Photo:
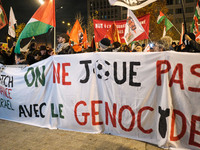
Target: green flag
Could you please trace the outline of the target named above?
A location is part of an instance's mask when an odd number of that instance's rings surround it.
[[[163,38],[166,34],[166,32],[174,25],[166,18],[165,17],[165,22],[163,34]]]

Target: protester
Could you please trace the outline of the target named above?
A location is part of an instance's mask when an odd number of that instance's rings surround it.
[[[33,64],[35,61],[33,56],[33,52],[36,50],[37,44],[34,42],[33,41],[30,45],[29,50],[27,54],[27,61],[29,65]]]
[[[160,41],[155,42],[151,48],[150,51],[153,52],[160,52],[165,51],[165,44],[164,46],[163,40],[158,40]]]
[[[143,52],[146,47],[146,45],[144,44],[142,44],[142,50]]]
[[[176,42],[172,42],[172,46],[171,44],[172,50],[177,51],[177,47]]]
[[[51,56],[55,55],[54,54],[54,50],[52,48],[48,48],[47,53],[48,57]]]
[[[15,55],[14,51],[15,47],[15,43],[13,43],[13,45],[10,50],[9,48],[7,51],[3,50],[0,51],[0,63],[7,65],[11,65],[15,64]]]
[[[27,62],[25,57],[22,53],[20,54],[16,54],[15,57],[15,64],[17,65],[24,64],[24,65],[29,63]]]
[[[187,40],[190,47],[189,53],[190,52],[200,52],[200,44],[195,41],[195,35],[192,33],[188,33],[190,34],[185,34],[185,40]]]
[[[135,47],[132,52],[142,52],[143,49],[142,46],[139,45],[135,46]]]
[[[121,44],[118,42],[114,42],[112,45],[113,50],[111,51],[116,52],[120,52],[121,50]]]
[[[59,35],[58,39],[57,39],[59,44],[58,45],[55,51],[57,55],[58,54],[69,54],[73,53],[73,49],[72,51],[71,47],[69,43],[69,39],[70,39],[69,35],[68,35],[64,33],[63,33]]]
[[[32,54],[33,58],[33,63],[39,62],[41,59],[41,54],[39,50],[34,50]]]
[[[131,50],[131,49],[128,45],[124,45],[121,50],[121,52],[130,52]]]
[[[177,47],[177,52],[187,52],[187,50],[185,44],[184,43],[178,46]]]
[[[110,44],[110,40],[108,38],[104,38],[99,42],[99,46],[100,52],[112,52],[112,48],[110,47],[111,45]]]
[[[174,50],[173,49],[171,46],[172,40],[173,39],[169,36],[166,36],[162,37],[160,41],[164,47],[164,49],[162,51]]]
[[[48,58],[49,55],[47,53],[47,49],[45,45],[41,45],[40,48],[40,56],[41,56],[40,60],[44,60],[44,59]]]

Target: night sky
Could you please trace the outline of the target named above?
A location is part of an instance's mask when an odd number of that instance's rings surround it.
[[[67,29],[66,28],[62,23],[62,21],[69,22],[73,25],[74,21],[75,23],[75,18],[76,14],[80,12],[81,14],[84,18],[84,22],[88,21],[87,20],[87,0],[55,0],[56,6],[56,16],[57,32],[62,32]],[[3,5],[3,7],[7,15],[8,21],[9,19],[10,6],[11,7],[12,7],[18,24],[23,23],[25,23],[26,24],[35,12],[40,6],[39,0],[1,0]],[[7,26],[0,30],[0,43],[1,41],[5,42],[6,41],[6,37],[8,33],[8,26]],[[62,6],[64,7],[61,9],[57,9],[61,7]]]

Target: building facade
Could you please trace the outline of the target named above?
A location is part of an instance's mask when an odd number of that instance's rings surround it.
[[[95,18],[95,19],[108,20],[121,20],[126,19],[127,15],[127,8],[123,7],[115,6],[110,6],[108,0],[87,0],[88,17],[89,16],[91,16]],[[172,15],[173,16],[173,20],[170,21],[174,24],[174,25],[180,32],[181,28],[181,25],[183,21],[183,11],[181,3],[182,0],[167,0],[168,15]],[[183,0],[184,2],[185,11],[185,15],[188,31],[190,31],[191,26],[196,7],[197,0]]]
[[[109,0],[87,0],[87,8],[88,16],[91,16],[97,19],[104,20],[119,20],[126,19],[127,15],[127,9],[123,7],[115,6],[110,6],[109,2],[107,1]]]
[[[173,16],[173,20],[170,21],[178,28],[180,32],[182,22],[184,22],[183,17],[183,11],[181,3],[182,0],[167,0],[168,15],[169,14]],[[191,26],[193,19],[194,14],[196,9],[197,0],[184,0],[185,16],[188,32],[190,31]]]

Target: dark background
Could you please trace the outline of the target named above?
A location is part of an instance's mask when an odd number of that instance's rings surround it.
[[[81,13],[81,17],[82,15],[84,17],[84,21],[86,24],[87,20],[87,0],[55,0],[56,14],[56,30],[57,34],[61,33],[62,32],[66,32],[67,28],[66,25],[62,24],[62,21],[69,22],[73,25],[75,21],[75,18],[76,14]],[[9,17],[10,7],[12,7],[15,15],[16,21],[17,19],[17,24],[24,23],[26,24],[31,18],[35,12],[40,6],[39,0],[1,0],[2,4],[7,16],[9,22]],[[8,24],[7,26],[0,30],[0,42],[6,42],[6,38],[8,35]],[[63,7],[61,10],[60,7],[63,6]]]

